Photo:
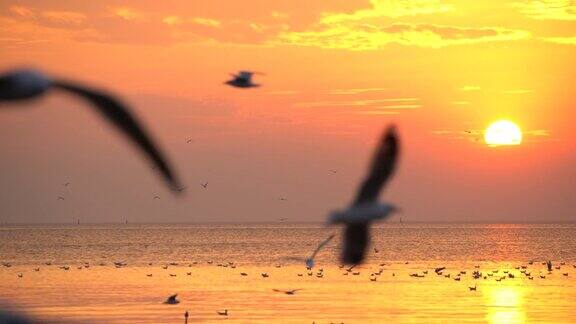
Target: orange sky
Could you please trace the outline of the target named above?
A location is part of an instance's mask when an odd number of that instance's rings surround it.
[[[576,2],[567,0],[533,1],[442,1],[426,0],[404,1],[287,1],[122,1],[23,0],[0,3],[0,69],[5,70],[19,66],[36,66],[57,75],[112,90],[129,102],[164,147],[190,190],[182,199],[172,197],[137,154],[79,101],[55,94],[24,109],[6,109],[0,115],[1,178],[0,205],[2,221],[44,222],[93,221],[210,221],[323,220],[328,210],[346,205],[356,189],[378,134],[390,121],[399,124],[404,149],[399,172],[383,197],[403,207],[405,221],[573,221],[574,202],[572,186],[575,182],[574,85],[576,46]],[[491,148],[482,143],[482,132],[490,122],[504,118],[514,121],[524,130],[524,142],[520,146]],[[246,91],[223,86],[228,74],[245,68],[266,73],[256,78],[264,87]],[[201,190],[199,182],[209,181],[209,190]]]

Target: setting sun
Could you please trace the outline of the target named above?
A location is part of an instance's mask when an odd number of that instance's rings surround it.
[[[512,145],[517,145],[521,144],[522,140],[522,132],[518,126],[514,123],[510,121],[505,120],[501,120],[493,123],[487,128],[485,134],[484,138],[486,143],[491,146]]]

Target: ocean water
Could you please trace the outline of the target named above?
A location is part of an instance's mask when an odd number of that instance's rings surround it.
[[[365,264],[348,271],[339,264],[340,234],[316,257],[316,266],[309,272],[298,258],[305,258],[321,240],[342,229],[316,224],[274,224],[205,224],[13,225],[0,227],[0,262],[9,266],[0,266],[0,303],[6,309],[25,313],[41,322],[122,323],[184,323],[184,312],[189,311],[189,323],[231,322],[238,323],[379,323],[388,322],[411,323],[518,323],[533,322],[576,323],[576,224],[380,224],[372,229],[373,244]],[[166,297],[178,292],[180,305],[162,304]],[[291,296],[274,290],[301,289]],[[553,261],[553,271],[549,272],[542,261]],[[446,267],[440,276],[433,271],[436,267]],[[483,274],[478,280],[473,278],[473,270]],[[228,309],[227,317],[216,313]],[[124,266],[116,267],[113,262],[123,262]]]

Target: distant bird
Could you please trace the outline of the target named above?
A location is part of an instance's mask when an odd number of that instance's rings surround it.
[[[477,290],[477,286],[476,285],[473,287],[468,287],[470,291],[476,291]]]
[[[158,196],[154,196],[153,199],[160,199],[160,197]]]
[[[248,274],[244,272],[239,273],[243,276],[248,276]]]
[[[178,294],[176,294],[169,296],[164,302],[164,304],[169,304],[173,305],[181,303],[180,302],[177,298]]]
[[[273,291],[278,292],[284,293],[288,295],[293,295],[298,291],[302,290],[302,289],[286,290],[273,289]]]
[[[261,273],[261,275],[263,278],[267,278],[270,276],[266,273]]]
[[[28,69],[10,71],[0,76],[0,103],[5,102],[28,100],[38,98],[45,94],[50,90],[60,90],[78,96],[90,102],[97,111],[110,122],[134,144],[138,146],[145,154],[159,169],[167,183],[175,190],[178,186],[178,182],[171,168],[163,155],[142,128],[127,107],[116,99],[104,93],[63,80],[49,78],[39,71]]]
[[[258,72],[245,71],[241,71],[237,74],[232,74],[230,75],[234,78],[232,79],[227,81],[224,83],[234,87],[241,88],[248,88],[259,87],[260,85],[261,84],[256,84],[252,82],[252,76],[256,74],[263,74]]]
[[[283,197],[280,197],[279,200],[282,201],[288,201],[288,199]]]
[[[309,270],[314,267],[315,262],[314,260],[316,256],[321,250],[324,246],[328,244],[335,236],[335,234],[331,234],[330,236],[321,242],[320,243],[308,258],[304,259],[300,258],[285,258],[288,259],[298,261],[305,261],[306,266],[308,270]]]
[[[62,185],[66,187],[70,185],[70,182],[67,182]]]
[[[284,222],[288,219],[285,218],[280,218],[280,222]]]
[[[193,142],[192,139],[188,139],[187,142],[188,143],[192,143]]]
[[[58,200],[65,200],[65,198],[61,196],[60,197],[59,195]]]
[[[228,310],[226,309],[223,311],[217,311],[217,314],[223,316],[228,316]]]
[[[332,174],[336,174],[337,172],[337,170],[329,170]]]
[[[191,272],[187,272],[187,275],[190,276],[191,276],[192,273]]]
[[[19,278],[22,278],[23,276],[22,272],[21,274],[20,272],[18,275]]]
[[[147,274],[148,277],[152,277],[154,275],[150,274]]]
[[[207,189],[208,183],[207,181],[206,183],[202,183],[200,184],[203,189]]]
[[[394,172],[399,154],[399,145],[395,127],[390,125],[384,134],[373,158],[372,164],[367,177],[362,184],[356,198],[348,210],[333,212],[329,217],[329,224],[344,223],[346,226],[344,234],[344,247],[342,257],[342,262],[348,264],[360,264],[363,260],[370,240],[369,233],[369,226],[372,221],[383,219],[398,209],[394,206],[386,203],[378,204],[377,200],[384,185],[390,178]]]
[[[40,268],[35,268],[34,271],[39,272],[40,270]]]
[[[177,190],[178,192],[182,192],[186,190],[186,187],[178,187]]]

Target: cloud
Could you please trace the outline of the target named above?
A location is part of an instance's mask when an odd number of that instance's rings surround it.
[[[547,42],[559,44],[564,45],[576,45],[576,36],[571,36],[573,37],[551,37],[543,38],[544,41]]]
[[[473,91],[477,91],[481,90],[481,87],[473,85],[467,85],[460,87],[459,90],[462,91],[466,92]]]
[[[360,21],[365,21],[369,19],[377,19],[385,17],[395,18],[408,16],[425,15],[450,12],[454,9],[452,5],[444,4],[437,0],[414,0],[410,1],[394,0],[370,0],[371,8],[356,11],[350,14],[346,13],[328,13],[324,14],[320,21],[321,24],[330,25]]]
[[[337,101],[325,101],[303,102],[294,104],[296,107],[309,108],[336,107],[368,107],[404,109],[412,109],[420,107],[420,105],[416,103],[419,101],[419,98],[386,98],[384,99],[369,99],[359,100]],[[389,103],[401,103],[403,102],[407,104],[399,104],[389,105]]]
[[[576,20],[576,2],[572,0],[540,0],[538,1],[526,1],[513,3],[512,6],[518,8],[522,14],[532,19],[545,20]]]
[[[352,95],[365,93],[370,92],[381,92],[389,90],[388,88],[356,88],[354,89],[338,89],[330,90],[329,89],[328,94],[337,95]]]
[[[440,48],[448,46],[528,39],[532,36],[528,31],[495,27],[472,28],[426,24],[395,24],[384,26],[355,23],[351,24],[331,24],[318,26],[316,30],[299,32],[286,32],[279,35],[280,43],[302,46],[309,46],[333,49],[362,50],[374,50],[382,48],[390,44],[435,48]]]

